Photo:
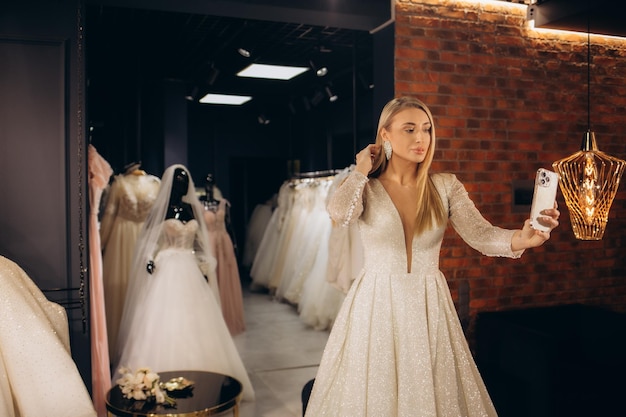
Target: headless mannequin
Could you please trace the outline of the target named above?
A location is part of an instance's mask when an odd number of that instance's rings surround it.
[[[204,197],[203,202],[205,208],[213,211],[217,211],[219,203],[219,200],[216,199],[214,195],[214,189],[215,183],[214,178],[212,174],[207,174],[205,185],[206,196]]]
[[[214,194],[215,182],[213,175],[210,173],[206,176],[205,189],[206,195],[202,199],[203,205],[206,210],[210,210],[215,212],[219,209],[220,200],[215,198]],[[229,234],[235,251],[237,254],[237,245],[234,231],[231,224],[230,218],[229,203],[226,204],[225,221],[226,227]]]
[[[191,205],[183,201],[182,198],[187,192],[189,184],[189,178],[187,172],[182,169],[177,168],[174,172],[172,187],[169,203],[165,219],[176,219],[184,223],[194,219],[193,211]],[[146,267],[148,273],[152,274],[155,268],[154,261],[150,260]]]

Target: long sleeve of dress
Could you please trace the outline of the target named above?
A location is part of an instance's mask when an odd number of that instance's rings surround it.
[[[363,191],[368,179],[366,176],[357,171],[352,171],[345,180],[335,191],[328,202],[327,207],[329,214],[334,223],[343,226],[347,226],[356,221],[360,216],[364,210]]]
[[[487,256],[498,256],[514,258],[519,258],[524,250],[513,252],[511,248],[511,241],[515,230],[504,229],[493,225],[483,217],[471,199],[462,183],[452,174],[442,174],[448,201],[450,221],[455,230],[468,245]]]
[[[109,193],[100,224],[100,230],[101,248],[103,251],[106,249],[113,226],[114,221],[117,214],[119,195],[119,183],[114,182],[110,187]]]

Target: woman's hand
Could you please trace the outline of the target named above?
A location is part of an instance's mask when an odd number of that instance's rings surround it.
[[[514,234],[511,245],[513,252],[517,251],[540,246],[550,238],[551,231],[559,225],[558,219],[560,215],[560,212],[557,207],[556,201],[554,208],[541,211],[542,217],[538,218],[539,223],[551,229],[548,231],[542,231],[531,228],[530,219],[526,220],[522,229]]]
[[[374,144],[369,144],[357,154],[355,159],[356,165],[356,170],[367,176],[373,167],[372,163],[375,157],[379,155],[381,151],[381,146]]]

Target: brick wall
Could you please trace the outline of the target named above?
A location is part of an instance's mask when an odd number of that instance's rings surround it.
[[[520,228],[528,213],[512,210],[512,183],[519,180],[531,180],[539,167],[551,168],[552,162],[578,151],[587,125],[587,34],[533,30],[526,21],[526,5],[431,0],[396,0],[395,95],[414,95],[425,101],[433,111],[437,132],[437,151],[432,170],[453,172],[463,181],[471,197],[486,218],[496,225],[509,228]],[[626,184],[621,184],[611,210],[608,226],[602,241],[577,241],[572,233],[568,211],[559,190],[558,201],[562,214],[560,226],[545,246],[527,251],[520,260],[484,257],[469,247],[451,230],[447,232],[442,251],[441,267],[448,279],[455,301],[461,288],[469,283],[469,317],[474,318],[477,312],[574,303],[602,306],[617,311],[626,310]],[[626,39],[591,35],[591,124],[601,150],[626,160]]]

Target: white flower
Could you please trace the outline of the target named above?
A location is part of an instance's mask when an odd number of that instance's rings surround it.
[[[143,401],[152,398],[159,404],[166,403],[171,406],[175,404],[174,400],[168,396],[166,392],[161,389],[160,382],[160,376],[156,373],[152,372],[149,368],[139,368],[134,373],[128,368],[122,366],[119,370],[121,377],[115,381],[120,387],[121,392],[125,398],[139,401]]]

